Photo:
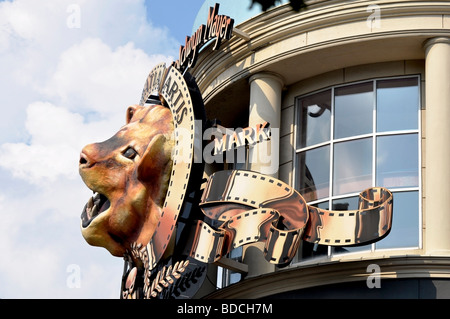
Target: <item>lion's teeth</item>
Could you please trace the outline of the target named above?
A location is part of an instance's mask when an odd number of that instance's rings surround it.
[[[91,216],[93,217],[97,215],[98,213],[98,209],[96,205],[94,205],[91,211]]]
[[[97,192],[95,192],[93,196],[93,199],[96,200],[100,198],[100,194]]]
[[[89,208],[89,209],[93,207],[94,203],[94,201],[92,197],[90,197],[87,204],[87,208]]]

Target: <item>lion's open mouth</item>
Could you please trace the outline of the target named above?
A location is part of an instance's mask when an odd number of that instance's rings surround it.
[[[82,227],[84,228],[88,227],[92,220],[102,213],[109,209],[110,205],[110,202],[106,196],[97,192],[94,192],[93,196],[89,199],[85,206],[81,215]]]

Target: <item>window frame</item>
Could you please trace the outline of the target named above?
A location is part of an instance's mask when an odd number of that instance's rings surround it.
[[[382,252],[388,251],[421,249],[423,245],[422,230],[423,219],[422,198],[422,124],[421,126],[422,95],[421,74],[412,74],[410,75],[379,77],[375,77],[362,80],[333,85],[328,86],[308,93],[299,95],[294,98],[294,119],[293,132],[294,136],[293,141],[293,188],[299,189],[299,172],[298,154],[321,147],[329,146],[330,155],[329,168],[329,182],[328,197],[314,200],[307,203],[311,205],[328,202],[330,209],[334,200],[336,200],[358,196],[360,192],[352,193],[347,193],[339,195],[333,195],[334,155],[334,148],[336,143],[345,142],[367,138],[372,138],[372,186],[376,186],[376,182],[377,172],[376,168],[377,162],[377,139],[381,136],[390,136],[412,134],[417,134],[418,144],[418,185],[413,187],[399,187],[392,189],[392,193],[409,192],[418,192],[418,227],[417,231],[418,239],[418,246],[391,248],[376,248],[376,243],[370,244],[370,249],[361,250],[356,252],[338,253],[335,254],[332,246],[328,246],[328,254],[302,260],[298,256],[293,260],[301,263],[305,263],[312,260],[324,259],[328,260],[336,256],[341,256],[351,254],[358,254],[377,251]],[[418,90],[417,129],[396,130],[377,132],[377,82],[387,80],[408,79],[416,77]],[[372,132],[370,133],[335,139],[334,125],[335,115],[335,89],[352,85],[364,84],[368,82],[372,82],[373,89],[372,126]],[[330,131],[330,140],[303,147],[298,145],[300,117],[299,112],[301,105],[300,101],[306,97],[330,90],[331,90]]]

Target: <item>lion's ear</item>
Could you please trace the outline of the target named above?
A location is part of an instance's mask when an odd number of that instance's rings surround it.
[[[137,108],[137,106],[133,105],[134,106],[129,106],[126,112],[126,124],[128,124],[131,120],[133,116],[136,112]]]
[[[158,182],[159,177],[165,172],[165,168],[168,163],[171,159],[171,148],[170,143],[164,135],[160,134],[153,138],[142,157],[138,165],[138,179],[143,182]]]

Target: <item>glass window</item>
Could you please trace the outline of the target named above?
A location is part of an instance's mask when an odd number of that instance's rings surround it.
[[[419,246],[419,239],[418,235],[419,227],[419,191],[412,191],[410,192],[394,192],[394,211],[391,232],[387,237],[375,244],[377,249],[396,248],[402,248]]]
[[[409,78],[377,81],[377,131],[381,132],[399,130],[417,129],[418,125],[419,94],[418,85],[418,80],[415,76],[414,78]]]
[[[393,226],[389,235],[377,243],[355,247],[333,247],[323,246],[315,247],[311,244],[302,243],[298,260],[343,253],[392,248],[414,248],[420,245],[419,225],[420,215],[420,134],[419,130],[420,114],[419,76],[380,79],[333,87],[297,99],[297,126],[295,167],[296,177],[295,181],[297,189],[311,205],[323,208],[332,207],[333,210],[358,210],[358,194],[367,188],[377,186],[389,188],[394,194]]]
[[[410,187],[418,186],[419,182],[419,167],[418,160],[419,156],[418,151],[418,139],[417,134],[407,134],[403,135],[379,136],[377,139],[377,157],[376,180],[376,184],[387,188]]]
[[[330,137],[331,100],[331,90],[325,90],[327,91],[317,93],[303,98],[299,101],[298,116],[298,130],[297,147],[305,147],[328,141],[329,141]]]
[[[364,138],[366,139],[361,139],[338,143],[334,144],[333,178],[333,194],[338,195],[355,192],[359,192],[371,186],[372,182],[372,138]]]
[[[335,89],[334,129],[334,138],[337,139],[369,133],[372,131],[373,121],[373,106],[374,108],[373,81],[365,83],[340,87]]]
[[[299,182],[300,180],[299,189],[300,193],[304,196],[305,200],[310,201],[316,200],[321,198],[325,198],[329,196],[329,172],[330,168],[329,157],[330,152],[329,150],[329,146],[323,146],[307,151],[302,152],[297,155],[297,160],[299,164]]]
[[[220,287],[225,287],[238,282],[242,280],[244,276],[240,273],[229,269],[218,267],[221,268],[220,275],[220,277],[218,274],[218,281],[222,281],[219,284]],[[227,256],[229,258],[236,261],[241,262],[242,262],[243,251],[243,247],[239,245],[239,247],[232,249]]]

